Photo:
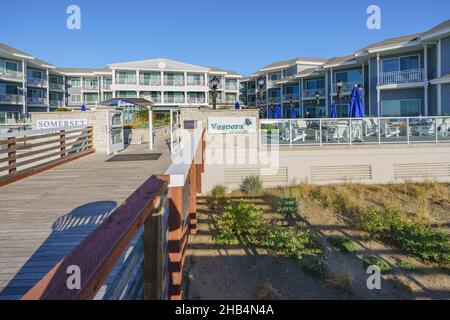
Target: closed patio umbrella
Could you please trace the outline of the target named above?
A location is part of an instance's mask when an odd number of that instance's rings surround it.
[[[274,119],[280,119],[282,118],[282,114],[281,109],[279,105],[276,105],[274,109],[273,116]]]
[[[236,102],[235,107],[236,110],[240,110],[241,108],[239,102]]]
[[[333,102],[329,109],[329,117],[332,118],[337,118],[337,107],[335,102]]]
[[[298,118],[297,108],[294,106],[292,106],[291,109],[291,119],[295,119]]]
[[[86,106],[83,104],[81,107],[81,111],[84,112],[86,111]]]
[[[356,85],[352,92],[349,111],[349,117],[352,118],[360,118],[364,117],[364,104],[361,91],[360,90]]]

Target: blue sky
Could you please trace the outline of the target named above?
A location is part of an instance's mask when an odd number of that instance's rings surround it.
[[[272,62],[299,56],[328,58],[333,56],[349,54],[371,43],[387,38],[424,31],[450,18],[450,0],[378,0],[374,1],[358,0],[324,1],[276,0],[271,1],[237,0],[211,1],[195,0],[69,0],[15,0],[3,2],[0,23],[0,41],[61,67],[102,67],[110,63],[157,58],[162,57],[205,66],[215,66],[225,69],[232,69],[246,75]],[[382,7],[382,30],[368,30],[366,26],[366,9],[371,3]],[[82,14],[82,30],[68,30],[66,26],[66,8],[73,3],[80,6]]]

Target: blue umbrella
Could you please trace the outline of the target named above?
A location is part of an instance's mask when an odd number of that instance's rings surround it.
[[[337,118],[337,107],[335,102],[333,102],[329,109],[329,117],[332,118]]]
[[[291,119],[294,119],[298,118],[297,109],[295,106],[292,106],[291,109]]]
[[[240,102],[236,102],[235,107],[236,110],[240,110],[241,108],[241,107],[239,103]]]
[[[86,106],[83,104],[81,107],[81,111],[84,112],[86,111]]]
[[[281,109],[279,105],[276,105],[274,109],[274,111],[273,118],[276,119],[280,119],[282,118],[282,114]]]
[[[364,117],[364,104],[361,92],[358,87],[354,87],[351,97],[349,112],[349,117],[352,118],[360,118]]]

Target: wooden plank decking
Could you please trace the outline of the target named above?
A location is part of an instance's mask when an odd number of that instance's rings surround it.
[[[97,153],[0,188],[0,300],[11,299],[18,299],[24,294],[54,266],[59,260],[65,256],[83,239],[98,226],[111,211],[122,202],[153,174],[164,173],[171,163],[169,150],[165,144],[159,144],[154,151],[147,150],[148,145],[132,146],[121,154],[163,153],[159,160],[151,161],[105,162],[112,157]]]

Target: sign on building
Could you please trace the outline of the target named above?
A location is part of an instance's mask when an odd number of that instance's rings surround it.
[[[255,117],[209,117],[208,120],[208,134],[256,134],[257,130],[257,121]]]
[[[43,119],[41,120],[37,120],[37,129],[48,129],[64,127],[76,127],[87,126],[88,124],[88,120],[86,119],[53,119],[45,120],[47,119]]]

